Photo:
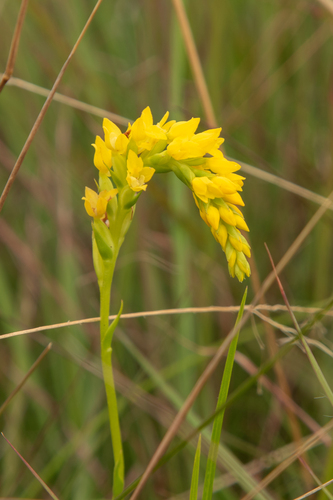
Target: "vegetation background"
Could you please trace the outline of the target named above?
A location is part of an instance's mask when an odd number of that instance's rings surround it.
[[[225,154],[251,166],[243,168],[246,179],[243,196],[253,252],[252,278],[241,284],[228,276],[225,257],[200,217],[189,191],[170,175],[155,176],[139,202],[134,221],[122,249],[113,285],[112,310],[116,313],[123,298],[124,313],[211,306],[238,306],[248,284],[248,304],[272,268],[264,246],[265,241],[277,263],[318,208],[318,204],[333,190],[333,81],[332,0],[296,0],[289,2],[282,0],[210,0],[186,2],[187,14],[203,70],[217,123],[223,127]],[[27,154],[0,217],[0,333],[95,317],[99,314],[98,290],[91,257],[91,227],[81,199],[85,185],[94,187],[93,142],[96,134],[102,135],[102,118],[108,111],[120,116],[114,120],[123,127],[149,104],[157,122],[168,109],[172,118],[185,119],[200,115],[202,128],[210,127],[189,60],[173,2],[165,0],[104,0],[66,71],[57,92],[100,109],[78,109],[73,101],[52,103]],[[61,499],[82,500],[112,497],[112,454],[105,397],[100,368],[98,323],[92,323],[42,331],[0,341],[0,399],[5,401],[49,342],[54,345],[0,417],[0,426],[5,435]],[[113,345],[125,453],[127,485],[141,474],[177,411],[217,347],[233,326],[236,311],[199,314],[165,314],[121,320]],[[291,447],[330,421],[333,412],[303,351],[296,345],[267,375],[269,379],[253,386],[226,410],[218,466],[215,499],[238,499],[244,497],[249,473],[258,482],[289,456]],[[13,76],[0,95],[0,182],[1,191],[43,104],[42,89],[50,89],[95,4],[93,0],[29,0]],[[332,210],[328,210],[280,276],[291,304],[303,308],[296,314],[300,322],[312,317],[310,308],[326,305],[332,294]],[[291,317],[281,310],[264,317],[253,316],[241,332],[231,385],[232,391],[248,378],[251,363],[259,367],[293,334]],[[305,454],[276,476],[257,498],[292,499],[316,486],[315,474],[321,483],[333,477],[333,457],[329,433]],[[145,488],[144,499],[187,499],[197,438],[156,472]],[[49,498],[45,491],[2,437],[0,441],[0,494],[2,498]],[[316,321],[307,333],[315,355],[328,381],[332,380],[332,314]],[[190,418],[175,443],[214,412],[223,368],[223,362],[195,403]],[[0,70],[4,72],[20,4],[18,0],[0,0]],[[274,284],[264,298],[271,305],[283,303],[278,287]],[[288,411],[282,403],[281,389],[295,401]],[[203,436],[202,474],[206,459],[208,438]],[[317,498],[333,497],[321,490]]]

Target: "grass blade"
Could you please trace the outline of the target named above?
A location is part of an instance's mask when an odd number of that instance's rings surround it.
[[[215,417],[214,421],[210,447],[209,452],[205,476],[203,495],[203,500],[209,500],[212,498],[214,481],[219,444],[225,409],[225,408]],[[216,411],[226,402],[229,389],[233,365],[234,363],[235,354],[239,336],[239,330],[236,336],[235,336],[230,345],[224,370],[217,404]],[[236,324],[240,321],[243,315],[247,294],[247,289],[246,287],[243,297],[238,315],[236,320]]]
[[[198,491],[199,475],[200,464],[201,446],[201,433],[199,436],[198,443],[195,455],[194,463],[193,468],[191,484],[190,496],[190,500],[197,500]]]

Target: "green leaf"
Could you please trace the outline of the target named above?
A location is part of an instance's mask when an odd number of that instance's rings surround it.
[[[189,500],[197,500],[198,492],[199,474],[200,466],[201,444],[201,433],[199,436],[198,443],[196,451],[195,456],[193,467],[192,478],[191,483],[190,496]]]
[[[113,473],[113,498],[121,494],[124,488],[124,462],[122,453],[122,449],[121,451],[121,455],[115,465]]]
[[[123,307],[123,301],[121,301],[121,305],[118,313],[116,317],[112,322],[108,328],[104,336],[103,341],[103,349],[107,350],[111,346],[113,334],[119,322],[120,317],[122,313]]]
[[[126,186],[120,191],[119,196],[119,202],[120,206],[127,210],[131,208],[134,204],[135,205],[138,200],[140,195],[141,195],[142,191],[138,193],[134,192],[129,186]]]
[[[93,228],[95,239],[98,249],[103,261],[111,261],[113,256],[113,252],[112,248],[113,244],[112,238],[109,230],[107,226],[99,219],[95,219],[93,223]]]
[[[208,457],[204,485],[202,500],[211,500],[213,492],[213,488],[219,444],[222,426],[225,410],[223,410],[215,417],[214,421],[210,447]],[[224,370],[217,404],[216,409],[217,411],[226,402],[229,389],[232,371],[236,349],[239,336],[239,330],[230,345]],[[243,315],[247,293],[247,287],[243,296],[243,297],[235,325],[237,325],[241,319]]]

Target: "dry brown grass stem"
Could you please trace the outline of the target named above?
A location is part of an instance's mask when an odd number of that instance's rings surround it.
[[[9,54],[5,71],[3,75],[0,82],[0,93],[4,87],[11,77],[13,73],[17,53],[22,29],[26,13],[29,0],[22,0],[17,20],[12,40]]]
[[[189,22],[182,0],[172,0],[180,26],[190,64],[192,68],[193,74],[199,97],[200,97],[206,118],[207,124],[211,127],[217,127],[217,122],[210,97],[204,75],[201,63],[198,54]]]
[[[115,379],[117,388],[121,394],[139,408],[148,413],[162,425],[166,428],[171,424],[175,416],[175,411],[161,399],[148,393],[139,385],[131,380],[115,368]],[[267,467],[271,467],[281,462],[295,451],[296,447],[295,443],[290,443],[280,448],[270,452],[248,463],[243,467],[251,474],[261,474]],[[61,345],[55,343],[53,349],[57,354],[73,361],[80,367],[89,372],[102,379],[102,373],[99,358],[86,351],[86,358],[79,354]],[[265,376],[262,376],[261,380],[265,381],[265,387],[279,400],[281,404],[290,406],[309,429],[314,432],[320,429],[319,424],[312,419],[309,415],[292,400],[288,400],[287,396]],[[236,361],[251,374],[255,374],[258,368],[243,355],[236,351]],[[222,483],[220,487],[232,486],[236,481],[232,474],[228,473],[216,480],[216,484]],[[188,422],[178,430],[178,435],[182,438],[188,439],[189,429]],[[322,436],[322,441],[327,447],[331,442],[331,438],[328,433]],[[49,340],[42,335],[34,337],[37,341],[45,345]],[[223,464],[219,456],[218,461],[223,468]],[[210,444],[206,441],[207,452]],[[183,494],[176,497],[178,499],[182,498]],[[239,360],[242,355],[244,360]],[[206,442],[204,436],[202,441]],[[303,443],[306,438],[302,438]],[[194,439],[195,446],[197,441]]]
[[[2,209],[6,199],[18,173],[24,159],[35,136],[53,99],[55,93],[67,68],[77,49],[94,16],[102,2],[102,0],[98,0],[83,29],[80,34],[67,59],[61,69],[49,94],[34,124],[15,164],[3,191],[0,200],[0,213]]]
[[[137,499],[139,495],[157,463],[164,454],[173,438],[176,434],[179,427],[185,419],[188,412],[207,381],[214,372],[231,341],[250,317],[253,308],[257,305],[261,298],[275,281],[275,274],[273,270],[264,281],[259,292],[255,296],[248,310],[246,311],[241,320],[229,333],[204,371],[197,381],[195,385],[177,415],[173,423],[168,430],[159,445],[148,465],[136,489],[131,497],[131,500]],[[279,274],[294,256],[306,238],[311,232],[326,211],[333,202],[333,191],[329,197],[317,211],[306,225],[276,266],[276,272]]]
[[[292,455],[280,464],[271,472],[258,484],[256,488],[242,498],[242,500],[252,500],[257,494],[259,492],[269,484],[277,477],[288,467],[303,454],[310,449],[321,439],[323,435],[329,433],[333,428],[333,418],[329,423],[322,427],[322,428],[312,435],[302,443]]]
[[[33,364],[19,384],[18,384],[12,392],[0,407],[0,416],[10,402],[23,386],[30,376],[35,370],[39,365],[44,358],[48,353],[52,347],[52,343],[49,343],[47,346],[37,359]]]
[[[313,433],[318,431],[322,428],[318,423],[299,406],[294,401],[289,394],[287,394],[277,385],[272,382],[267,376],[264,375],[260,377],[259,381],[279,402],[284,407],[291,410]],[[242,353],[236,350],[235,357],[236,363],[244,369],[248,374],[252,376],[256,374],[259,368],[247,357]],[[332,443],[332,439],[328,433],[322,436],[322,441],[328,448]]]
[[[333,1],[331,0],[318,0],[320,4],[322,4],[333,16]]]
[[[237,313],[239,310],[239,306],[209,306],[207,307],[193,307],[174,309],[168,309],[152,311],[146,311],[122,314],[120,319],[146,318],[166,315],[187,314],[197,314],[217,312],[220,313]],[[33,333],[57,329],[78,325],[96,323],[100,321],[100,317],[89,318],[42,326],[30,329],[27,329],[1,335],[0,340]],[[246,311],[250,310],[254,314],[258,314],[262,319],[267,320],[264,316],[260,315],[260,311],[279,312],[287,312],[287,306],[279,304],[273,305],[261,304],[256,306],[245,306]],[[315,314],[321,311],[321,308],[313,307],[291,306],[293,312],[305,314]],[[270,319],[272,325],[282,330],[282,325]],[[333,317],[333,311],[329,311],[324,314]],[[110,315],[109,320],[115,319],[116,315]],[[284,331],[290,331],[290,328],[285,327]]]
[[[269,183],[277,186],[283,189],[315,203],[321,205],[323,204],[326,199],[325,197],[291,182],[266,171],[250,165],[241,161],[229,157],[230,160],[235,161],[241,165],[243,171],[251,175]],[[333,210],[333,205],[328,209]]]
[[[105,117],[120,125],[127,126],[131,120],[111,112],[78,100],[60,93],[56,92],[53,97],[53,100],[71,107],[103,118]],[[8,85],[23,89],[33,93],[39,95],[46,97],[50,94],[50,90],[26,81],[22,79],[12,77],[8,83]],[[0,73],[0,77],[2,76]]]
[[[293,500],[303,500],[303,499],[308,497],[308,496],[312,495],[317,492],[323,489],[327,486],[333,482],[333,479],[330,480],[322,484],[316,488],[313,489],[305,494],[298,497]]]
[[[263,324],[265,334],[268,356],[272,358],[278,354],[279,347],[278,347],[275,330],[271,324],[268,311],[263,311],[262,317],[265,317]],[[278,385],[282,392],[290,399],[292,399],[292,394],[287,376],[284,369],[282,359],[277,359],[273,366],[274,371]],[[285,408],[288,421],[293,441],[298,444],[301,441],[302,435],[300,424],[293,408],[287,405]],[[251,279],[254,290],[256,294],[260,291],[261,284],[254,255],[251,260]],[[301,467],[300,472],[303,478],[306,489],[310,489],[313,485],[312,479],[307,470]],[[263,293],[259,303],[266,303],[266,298]],[[262,435],[262,439],[267,439],[267,436]],[[304,456],[304,460],[308,459]]]
[[[16,449],[11,443],[5,436],[2,431],[1,433],[2,437],[5,439],[10,446],[23,462],[38,481],[41,485],[47,492],[53,500],[59,500],[59,499],[48,486],[36,472],[30,465]]]

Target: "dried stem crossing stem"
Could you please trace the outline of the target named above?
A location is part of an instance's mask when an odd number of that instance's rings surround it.
[[[259,291],[255,296],[249,308],[239,323],[231,331],[227,336],[210,362],[200,377],[189,395],[185,401],[183,406],[176,416],[149,463],[139,483],[130,500],[136,500],[158,462],[164,454],[190,409],[207,381],[214,372],[230,343],[249,318],[254,308],[275,280],[275,273],[273,270],[264,281]],[[276,266],[276,272],[280,273],[294,256],[306,238],[326,211],[333,203],[333,191],[327,200],[317,211],[303,229]]]
[[[22,29],[26,13],[29,0],[22,0],[12,40],[9,54],[5,71],[0,82],[0,93],[8,81],[11,77],[13,73],[17,53]]]
[[[2,209],[6,199],[22,164],[32,142],[40,126],[51,103],[55,93],[67,68],[79,45],[93,18],[103,0],[98,0],[94,8],[76,42],[63,66],[60,71],[56,80],[34,124],[26,141],[16,162],[5,186],[0,199],[0,213]]]

